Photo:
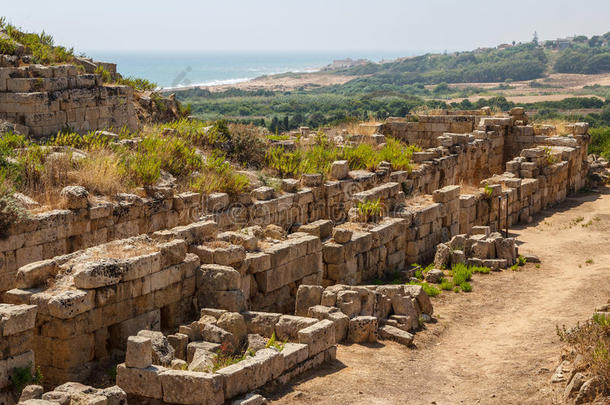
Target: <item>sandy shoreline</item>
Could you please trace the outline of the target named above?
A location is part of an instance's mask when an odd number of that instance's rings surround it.
[[[286,73],[274,75],[267,75],[239,82],[215,85],[198,85],[175,88],[163,88],[162,91],[166,92],[170,91],[174,92],[179,91],[183,91],[194,88],[199,88],[206,89],[212,92],[221,92],[230,89],[238,89],[248,91],[259,90],[261,89],[273,91],[288,91],[298,89],[309,90],[315,88],[341,84],[345,83],[360,76],[346,76],[323,72],[318,71],[310,73]]]

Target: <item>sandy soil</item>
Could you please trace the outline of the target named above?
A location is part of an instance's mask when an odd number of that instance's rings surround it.
[[[345,83],[357,77],[354,76],[345,76],[321,73],[304,73],[300,74],[286,74],[270,76],[264,76],[245,82],[232,84],[213,86],[207,87],[210,91],[215,92],[224,91],[233,88],[250,91],[262,89],[276,91],[286,91],[293,90],[298,88],[309,89]]]
[[[532,81],[518,81],[510,83],[511,89],[505,90],[491,90],[495,94],[500,94],[505,96],[509,101],[526,103],[542,101],[558,101],[568,97],[600,97],[587,93],[583,87],[595,85],[610,86],[610,73],[589,75],[579,74],[552,74],[543,79],[537,79],[536,81],[549,86],[557,86],[554,88],[532,88],[529,83]],[[462,83],[450,84],[449,87],[460,88],[474,87],[486,89],[496,88],[501,83]],[[467,98],[473,102],[481,98],[488,98],[489,96],[475,95]],[[444,100],[449,102],[460,102],[463,98]]]
[[[529,226],[511,230],[521,243],[519,251],[536,254],[543,260],[540,268],[530,263],[517,272],[509,271],[475,276],[472,293],[445,293],[433,300],[437,322],[415,336],[416,349],[408,348],[389,342],[382,342],[372,347],[359,345],[339,346],[337,361],[321,369],[306,374],[285,389],[268,396],[276,404],[554,404],[564,386],[550,384],[551,376],[559,362],[560,344],[555,331],[556,325],[572,326],[590,316],[595,306],[606,302],[610,296],[610,189],[601,194],[579,195],[542,214]]]
[[[603,101],[603,98],[599,96],[591,94],[544,94],[534,94],[528,95],[514,96],[506,95],[505,92],[498,92],[498,94],[504,94],[507,100],[512,102],[519,103],[531,103],[545,101],[560,101],[566,98],[575,97],[596,97]],[[475,102],[482,98],[488,98],[491,96],[484,96],[478,95],[468,97],[468,101]],[[443,100],[449,103],[456,102],[460,102],[465,98],[453,98],[455,99]]]

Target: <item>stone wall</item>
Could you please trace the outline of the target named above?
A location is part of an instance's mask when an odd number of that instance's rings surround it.
[[[110,350],[124,348],[127,337],[143,329],[157,329],[176,327],[190,316],[193,308],[192,300],[195,295],[199,257],[188,253],[185,240],[175,240],[168,242],[157,242],[145,236],[113,242],[49,260],[33,263],[20,269],[17,278],[18,289],[9,290],[5,295],[5,300],[11,303],[36,305],[38,309],[33,347],[47,383],[59,383],[67,381],[81,381],[88,376],[95,361],[107,357]]]
[[[133,195],[121,194],[118,202],[104,202],[90,203],[86,197],[67,202],[69,209],[55,210],[33,215],[26,219],[9,227],[7,237],[0,240],[0,294],[14,287],[17,269],[27,264],[41,260],[48,259],[107,242],[174,227],[180,224],[187,224],[196,220],[201,212],[201,195],[194,193],[184,193],[172,197],[160,198],[143,198]]]
[[[407,220],[400,218],[386,218],[378,224],[369,224],[347,223],[334,228],[333,238],[326,240],[323,245],[324,274],[322,284],[327,286],[339,283],[348,284],[358,284],[365,281],[387,277],[404,268],[406,257],[406,234],[408,225]]]
[[[67,127],[81,133],[97,129],[112,128],[119,129],[124,127],[135,132],[139,125],[133,104],[133,89],[127,86],[115,85],[103,85],[99,75],[81,72],[76,65],[56,65],[52,66],[30,65],[15,67],[5,63],[0,65],[0,118],[18,125],[17,130],[33,137],[50,136]]]
[[[262,312],[227,313],[223,311],[203,309],[201,320],[180,328],[181,333],[170,336],[178,355],[188,360],[171,364],[186,365],[186,369],[153,363],[153,349],[151,339],[143,336],[129,337],[125,362],[117,367],[117,384],[136,402],[153,399],[161,400],[166,403],[183,404],[222,404],[238,396],[272,383],[284,384],[304,372],[336,357],[335,330],[333,321]],[[215,371],[205,371],[201,369],[206,359],[214,356],[215,351],[221,350],[221,343],[226,343],[240,335],[245,339],[247,334],[268,338],[274,335],[286,343],[279,348],[259,348],[254,355],[246,355],[243,360]]]
[[[0,403],[5,404],[16,403],[10,391],[13,381],[13,374],[16,368],[29,368],[33,370],[35,366],[35,359],[32,341],[34,335],[34,331],[37,309],[35,305],[22,305],[0,304]]]

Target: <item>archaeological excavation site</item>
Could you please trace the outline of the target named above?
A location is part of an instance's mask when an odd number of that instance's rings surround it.
[[[437,343],[451,302],[490,293],[484,284],[508,276],[516,284],[530,273],[545,271],[544,250],[520,240],[519,234],[546,221],[555,208],[583,190],[603,191],[609,165],[603,158],[587,155],[591,139],[588,123],[577,122],[560,126],[531,124],[523,107],[495,113],[489,107],[472,110],[434,110],[342,128],[301,129],[278,136],[267,134],[252,126],[198,121],[175,99],[124,82],[113,64],[75,57],[56,63],[42,63],[19,43],[0,57],[0,209],[0,405],[139,404],[227,404],[300,403],[296,392],[319,380],[329,387],[357,368],[345,357],[358,351],[372,362],[388,348],[406,359]],[[593,399],[598,382],[583,370],[567,389],[566,399]],[[368,400],[318,398],[310,403],[373,403]],[[349,381],[357,392],[362,377]],[[609,316],[607,304],[597,314]]]

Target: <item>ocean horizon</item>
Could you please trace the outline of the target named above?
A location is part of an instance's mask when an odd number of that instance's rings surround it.
[[[425,53],[416,51],[376,52],[258,52],[168,52],[134,52],[88,51],[86,56],[102,61],[116,63],[118,72],[125,77],[131,76],[144,78],[156,83],[160,88],[173,88],[199,86],[210,86],[243,82],[265,75],[278,74],[289,72],[314,72],[330,64],[333,60],[350,58],[355,59],[362,58],[377,62]]]

